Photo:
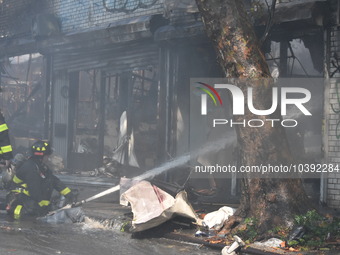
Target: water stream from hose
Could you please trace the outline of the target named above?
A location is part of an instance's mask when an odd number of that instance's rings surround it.
[[[195,158],[206,153],[216,152],[224,148],[228,144],[234,143],[236,138],[233,136],[229,136],[227,137],[223,137],[217,141],[207,143],[206,145],[195,151],[183,155],[165,163],[160,166],[150,170],[136,177],[132,178],[132,180],[141,181],[146,179],[150,179],[167,171],[173,170],[177,167],[182,166],[189,163],[191,158]],[[85,200],[83,200],[79,203],[82,204],[88,202],[103,196],[114,192],[120,190],[120,185],[116,185],[116,186],[95,195]]]
[[[193,152],[185,154],[172,160],[165,163],[160,166],[150,170],[140,175],[133,178],[133,180],[135,180],[139,181],[152,178],[165,172],[176,168],[177,167],[182,166],[188,163],[189,163],[191,158],[195,159],[196,158],[207,153],[216,152],[222,150],[227,144],[231,144],[236,141],[236,137],[232,137],[228,136],[230,137],[224,137],[218,141],[210,142],[201,148]]]

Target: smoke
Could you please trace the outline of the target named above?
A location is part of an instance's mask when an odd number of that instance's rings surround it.
[[[142,181],[140,180],[150,179],[165,172],[186,164],[189,163],[191,158],[197,158],[197,157],[205,154],[206,153],[216,152],[222,150],[228,144],[233,144],[236,138],[235,136],[227,136],[229,137],[224,137],[221,139],[217,141],[207,143],[206,145],[199,149],[190,153],[185,154],[172,160],[167,162],[160,166],[150,170],[140,175],[133,178],[133,180]]]

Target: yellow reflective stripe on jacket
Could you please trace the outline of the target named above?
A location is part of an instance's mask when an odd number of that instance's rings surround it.
[[[13,181],[14,183],[18,184],[23,182],[23,180],[22,180],[15,175],[14,174]]]
[[[21,211],[23,206],[21,205],[17,205],[14,211],[14,217],[15,219],[19,219],[20,217]]]
[[[0,132],[2,132],[6,130],[8,130],[8,128],[7,124],[4,124],[0,125]]]
[[[61,191],[60,190],[60,194],[65,196],[66,195],[72,191],[67,187]]]
[[[50,203],[50,201],[46,200],[42,200],[38,203],[40,207],[44,206],[48,206]]]
[[[8,146],[4,146],[0,148],[1,152],[4,153],[12,152],[12,146],[10,145],[6,145]]]
[[[21,189],[21,193],[23,193],[28,196],[30,196],[30,195],[29,191],[25,189]]]
[[[22,193],[28,196],[30,196],[30,194],[28,190],[20,188],[16,189],[10,191],[17,193]]]

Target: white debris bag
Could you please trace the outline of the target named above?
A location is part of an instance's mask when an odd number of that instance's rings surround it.
[[[133,232],[137,232],[149,229],[159,225],[170,219],[175,215],[178,215],[196,220],[199,225],[199,218],[190,204],[187,199],[187,195],[185,191],[182,191],[177,194],[175,198],[161,189],[147,181],[141,181],[129,189],[121,195],[121,199],[129,202],[133,213],[132,230]]]
[[[203,220],[202,224],[210,229],[220,230],[223,226],[225,221],[231,216],[235,213],[236,209],[226,206],[224,206],[219,209],[219,210],[206,214]]]

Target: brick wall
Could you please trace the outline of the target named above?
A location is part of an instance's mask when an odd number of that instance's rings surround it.
[[[97,27],[102,27],[108,25],[113,22],[128,18],[138,17],[148,15],[163,13],[164,10],[163,5],[163,0],[127,0],[123,1],[119,0],[105,0],[109,9],[113,9],[113,3],[120,4],[118,3],[126,2],[126,8],[122,8],[122,11],[116,10],[113,12],[107,11],[104,6],[103,0],[55,0],[53,3],[53,9],[55,14],[57,15],[61,22],[62,28],[62,32],[67,34],[68,33],[78,32],[87,29],[94,29]],[[133,11],[128,11],[130,10],[138,5],[138,3],[142,3],[151,6],[147,8],[138,8]]]
[[[328,147],[326,151],[326,156],[329,163],[333,163],[335,165],[340,165],[340,112],[338,114],[337,111],[340,111],[340,103],[339,105],[340,95],[340,83],[337,86],[337,82],[340,82],[340,76],[340,72],[337,68],[337,59],[340,65],[340,28],[334,26],[331,30],[329,46],[330,54],[330,72],[331,78],[336,78],[331,80],[329,90],[329,98],[328,103],[326,100],[326,104],[328,115],[326,117],[328,121],[328,129],[326,135],[328,132],[328,139],[327,143]],[[327,204],[332,207],[340,208],[340,173],[335,172],[328,174],[327,187]],[[335,53],[339,56],[338,58],[334,55]]]

